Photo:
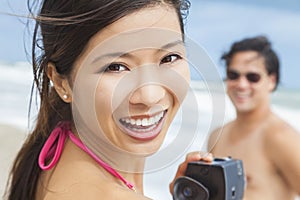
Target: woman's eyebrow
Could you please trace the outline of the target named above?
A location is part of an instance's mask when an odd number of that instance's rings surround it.
[[[132,57],[131,53],[129,52],[112,52],[114,53],[110,53],[99,56],[95,58],[92,62],[93,63],[97,62],[98,60],[105,59],[121,57]],[[180,45],[180,46],[184,46],[184,42],[181,40],[175,40],[175,41],[168,43],[158,48],[157,47],[157,51],[161,51],[163,50],[172,48],[172,47]],[[151,48],[155,48],[153,47],[148,47]]]
[[[110,53],[99,56],[95,58],[92,62],[93,63],[94,63],[102,59],[106,59],[117,58],[122,56],[123,57],[129,57],[131,56],[130,53],[126,52],[113,52],[115,53]]]
[[[177,40],[166,44],[159,48],[160,49],[168,49],[178,45],[184,46],[184,42],[181,40]]]

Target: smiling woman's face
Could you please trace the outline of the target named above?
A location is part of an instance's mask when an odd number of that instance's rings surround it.
[[[124,17],[110,25],[95,35],[89,42],[83,53],[76,63],[74,73],[76,73],[73,91],[73,112],[75,109],[75,124],[84,122],[93,133],[98,135],[94,140],[92,135],[90,141],[101,139],[100,132],[112,144],[118,148],[133,153],[147,155],[156,152],[162,143],[168,128],[187,92],[190,77],[185,52],[180,25],[176,11],[172,8],[164,6],[149,7]]]

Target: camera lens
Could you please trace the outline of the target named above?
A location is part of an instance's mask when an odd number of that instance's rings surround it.
[[[187,187],[183,188],[183,195],[188,198],[193,196],[193,192],[191,188],[190,187]]]
[[[174,200],[208,200],[209,198],[209,193],[206,187],[205,187],[200,183],[193,179],[189,177],[179,177],[175,182],[173,192],[174,190]]]

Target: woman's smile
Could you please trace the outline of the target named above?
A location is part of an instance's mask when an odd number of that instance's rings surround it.
[[[154,138],[160,133],[164,123],[166,116],[167,110],[165,110],[160,112],[150,116],[151,115],[143,115],[126,117],[122,118],[119,120],[120,124],[120,128],[127,134],[135,139],[140,140],[150,140]]]

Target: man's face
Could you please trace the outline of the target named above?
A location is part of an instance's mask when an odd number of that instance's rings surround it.
[[[274,89],[275,85],[275,77],[273,74],[269,75],[266,70],[264,57],[259,56],[258,52],[252,51],[242,51],[244,52],[239,52],[233,55],[231,62],[227,69],[227,92],[236,109],[238,113],[250,112],[256,109],[262,109],[264,107],[269,105],[270,92]]]

